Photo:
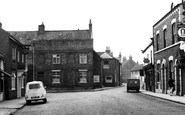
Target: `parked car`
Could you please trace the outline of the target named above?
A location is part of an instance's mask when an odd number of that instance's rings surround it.
[[[47,102],[46,91],[45,87],[43,83],[44,82],[38,81],[31,81],[33,82],[28,82],[26,85],[25,99],[27,104],[30,104],[32,100],[33,101],[43,100],[44,104],[45,103]]]
[[[140,89],[140,80],[138,79],[127,79],[127,92],[130,90],[136,90],[138,93]]]

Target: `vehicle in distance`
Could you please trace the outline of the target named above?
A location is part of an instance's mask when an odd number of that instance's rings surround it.
[[[139,92],[140,88],[140,80],[138,79],[127,79],[127,92],[130,90],[134,90],[138,92]]]
[[[39,81],[31,81],[33,82],[28,82],[26,85],[25,99],[27,104],[29,104],[33,101],[43,100],[44,104],[45,103],[47,102],[46,91],[45,87],[44,86],[43,82]]]

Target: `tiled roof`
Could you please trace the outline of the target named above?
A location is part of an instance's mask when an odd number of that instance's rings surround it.
[[[143,69],[143,64],[138,64],[134,66],[131,71],[138,71]]]
[[[59,31],[46,31],[42,34],[37,35],[37,31],[9,31],[9,33],[24,44],[30,44],[33,40],[42,39],[50,40],[53,39],[91,39],[91,34],[89,30],[63,30]]]

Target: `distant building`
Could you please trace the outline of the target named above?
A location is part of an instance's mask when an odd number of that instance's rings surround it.
[[[137,64],[132,68],[131,73],[131,78],[135,79],[139,79],[140,81],[140,88],[144,89],[144,84],[145,80],[144,79],[143,68],[143,64]]]
[[[3,28],[2,30],[1,22],[0,25],[0,55],[0,78],[0,100],[6,100],[13,99],[24,96],[25,88],[25,82],[26,78],[25,74],[26,70],[26,59],[25,61],[26,53],[25,46],[22,44],[6,31]]]
[[[123,57],[122,63],[121,67],[122,65],[121,72],[121,83],[126,83],[127,79],[130,78],[131,78],[131,72],[132,68],[137,64],[135,63],[137,62],[133,61],[132,56],[129,56],[129,58],[127,61],[126,57]]]
[[[98,52],[98,53],[102,59],[102,72],[103,86],[107,87],[116,86],[120,86],[120,67],[121,65],[120,60],[114,57],[113,58],[113,53],[111,52],[110,47],[107,47],[105,52]]]

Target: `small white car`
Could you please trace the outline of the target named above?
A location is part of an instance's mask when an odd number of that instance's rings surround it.
[[[25,99],[27,104],[30,104],[32,100],[33,101],[43,100],[44,104],[45,103],[47,102],[46,91],[45,87],[44,86],[43,82],[39,81],[31,81],[33,82],[28,82],[26,85]]]

